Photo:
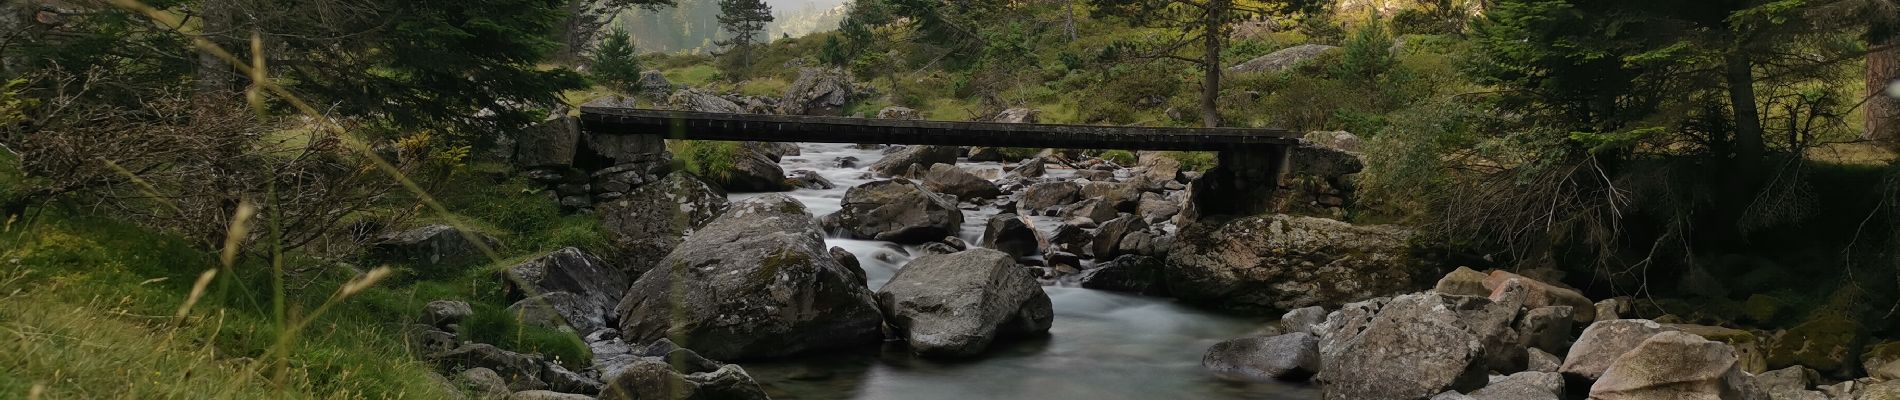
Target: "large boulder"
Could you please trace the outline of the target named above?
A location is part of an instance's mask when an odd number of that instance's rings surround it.
[[[729,161],[731,167],[720,172],[716,179],[724,189],[736,192],[778,192],[790,190],[794,188],[787,178],[783,169],[764,148],[755,146],[741,146]]]
[[[679,172],[670,174],[654,183],[638,187],[618,198],[597,204],[595,211],[614,250],[607,260],[621,269],[629,279],[636,279],[672,250],[687,236],[725,212],[728,207],[727,193],[688,173]]]
[[[928,190],[921,185],[906,179],[893,179],[871,182],[849,189],[842,200],[840,211],[825,217],[825,226],[844,231],[856,238],[919,244],[956,235],[963,221],[962,213],[953,201]]]
[[[1819,391],[1810,390],[1819,377],[1814,370],[1796,366],[1755,375],[1758,386],[1773,400],[1827,400],[1828,396]]]
[[[514,164],[522,168],[566,167],[573,164],[580,138],[579,119],[563,115],[554,115],[542,122],[534,125],[515,135]]]
[[[1002,193],[1000,189],[995,183],[979,177],[951,164],[940,164],[932,164],[922,178],[926,186],[932,191],[952,195],[960,199],[987,199],[997,197]]]
[[[639,94],[654,96],[670,93],[675,89],[675,85],[668,80],[661,71],[655,70],[645,70],[640,75],[639,79],[634,85]]]
[[[853,89],[849,76],[839,69],[803,68],[792,84],[786,91],[780,102],[780,113],[788,115],[811,115],[834,116],[842,115],[844,106],[849,102],[853,94]]]
[[[980,240],[980,246],[998,250],[1018,258],[1039,254],[1040,239],[1036,230],[1028,225],[1023,218],[1016,214],[1003,213],[993,216],[987,221],[983,235]]]
[[[1724,344],[1679,331],[1669,331],[1653,335],[1614,361],[1590,389],[1590,398],[1598,400],[1675,399],[1768,400],[1768,396],[1757,387],[1752,376],[1742,371],[1733,349]]]
[[[901,331],[912,350],[921,355],[935,357],[961,357],[979,354],[998,336],[1042,334],[1049,330],[1053,317],[1051,301],[1036,280],[1026,269],[1019,267],[1009,255],[998,251],[978,248],[950,254],[928,255],[913,260],[901,269],[877,294],[877,300],[890,325]]]
[[[1650,320],[1631,320],[1627,319],[1596,322],[1586,328],[1569,350],[1559,371],[1572,381],[1585,382],[1597,380],[1621,356],[1640,345],[1650,337],[1665,332],[1677,331],[1676,329]]]
[[[1783,333],[1773,341],[1767,355],[1768,368],[1783,368],[1796,365],[1806,366],[1836,378],[1851,378],[1855,373],[1855,360],[1860,354],[1864,339],[1864,329],[1859,322],[1847,316],[1831,312],[1822,312]]]
[[[680,110],[687,111],[722,113],[745,113],[744,107],[728,99],[700,89],[689,88],[676,91],[668,97],[666,102],[669,107]]]
[[[1383,302],[1354,303],[1331,315],[1322,327],[1321,354],[1324,368],[1319,377],[1327,398],[1356,399],[1413,399],[1426,398],[1448,390],[1469,391],[1484,386],[1487,381],[1488,364],[1512,338],[1511,324],[1517,313],[1515,308],[1477,297],[1421,293],[1399,296]]]
[[[685,347],[717,360],[785,356],[819,349],[845,347],[874,342],[880,338],[881,318],[871,294],[861,281],[829,255],[818,225],[800,202],[775,193],[745,200],[689,237],[662,260],[657,267],[634,282],[617,308],[621,333],[629,342],[644,343],[668,337]]]
[[[1900,342],[1888,342],[1877,345],[1870,346],[1868,351],[1862,355],[1862,362],[1869,376],[1879,379],[1890,380],[1900,380]]]
[[[1499,377],[1493,377],[1485,387],[1471,392],[1470,397],[1477,400],[1561,400],[1564,390],[1564,380],[1558,373],[1526,371]]]
[[[1411,232],[1390,226],[1358,226],[1327,219],[1281,215],[1269,215],[1242,218],[1224,223],[1198,223],[1182,229],[1168,258],[1167,277],[1170,293],[1184,300],[1226,309],[1246,311],[1286,310],[1317,305],[1331,307],[1353,301],[1423,289],[1434,275],[1414,261],[1408,242]]]
[[[879,160],[868,167],[871,171],[880,176],[902,176],[914,167],[921,168],[927,168],[935,164],[955,164],[959,156],[959,147],[953,146],[912,145],[903,148],[894,153],[885,155]]]
[[[1536,308],[1526,311],[1519,319],[1516,325],[1520,341],[1525,347],[1539,349],[1550,352],[1564,351],[1568,349],[1574,321],[1572,308],[1565,306],[1553,306]]]
[[[1432,290],[1441,294],[1473,296],[1490,296],[1491,290],[1484,284],[1489,275],[1469,268],[1461,266],[1446,275],[1438,281]]]
[[[483,247],[494,249],[500,243],[488,235],[477,232],[464,231],[448,225],[432,225],[382,236],[367,249],[368,257],[379,262],[407,264],[426,274],[443,274],[461,268],[489,261],[488,255],[482,251]]]
[[[503,271],[506,289],[517,296],[526,297],[521,302],[538,310],[554,311],[566,322],[582,335],[607,327],[608,316],[632,281],[623,271],[608,265],[603,261],[576,248],[568,247],[508,268]]]
[[[1107,220],[1100,225],[1095,232],[1096,236],[1091,245],[1089,254],[1098,259],[1112,259],[1121,254],[1121,243],[1126,235],[1138,231],[1147,227],[1145,220],[1132,214],[1124,213],[1115,218]]]
[[[1571,306],[1574,321],[1578,323],[1590,323],[1596,321],[1595,304],[1577,290],[1559,286],[1502,270],[1492,270],[1484,280],[1485,288],[1492,291],[1493,296],[1509,281],[1516,280],[1525,285],[1528,290],[1524,306],[1534,308],[1557,306]]]
[[[1030,185],[1022,193],[1017,208],[1027,215],[1045,215],[1050,214],[1052,210],[1056,210],[1077,200],[1081,189],[1081,184],[1069,181],[1060,181],[1056,182],[1043,182]]]
[[[1229,67],[1228,72],[1237,73],[1265,71],[1272,72],[1284,71],[1306,61],[1338,48],[1334,46],[1317,44],[1304,44],[1273,52]]]
[[[1202,360],[1202,366],[1222,376],[1256,380],[1270,380],[1305,381],[1320,371],[1319,337],[1302,331],[1269,337],[1248,337],[1229,340],[1218,343],[1208,349]]]

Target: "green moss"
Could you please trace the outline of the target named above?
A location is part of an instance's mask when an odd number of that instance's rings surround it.
[[[686,171],[715,183],[723,183],[733,178],[734,159],[740,155],[742,142],[682,140],[668,140],[668,148],[673,154],[677,169]]]
[[[1852,357],[1856,356],[1863,333],[1863,325],[1842,313],[1822,312],[1807,321],[1789,330],[1776,341],[1768,353],[1769,368],[1776,369],[1797,365],[1805,366],[1819,371],[1839,373],[1851,368]]]
[[[1749,297],[1744,303],[1743,315],[1753,322],[1765,324],[1774,322],[1783,309],[1783,305],[1781,300],[1769,295],[1757,294]]]
[[[754,281],[763,284],[770,284],[782,269],[789,267],[795,268],[802,265],[810,264],[813,260],[807,255],[800,252],[788,250],[782,250],[761,260],[760,267],[752,272]]]
[[[1169,151],[1162,153],[1166,156],[1181,162],[1183,170],[1204,172],[1218,165],[1217,153],[1213,152],[1197,151]]]

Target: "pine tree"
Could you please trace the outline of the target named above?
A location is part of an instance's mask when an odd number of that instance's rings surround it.
[[[596,80],[612,87],[630,92],[636,90],[635,85],[639,79],[641,72],[635,48],[627,31],[620,28],[611,29],[593,54],[590,73]]]
[[[736,56],[740,66],[751,66],[751,48],[765,28],[766,24],[774,20],[770,6],[762,0],[719,0],[720,12],[718,21],[724,31],[732,36],[727,39],[715,43],[725,48],[729,55]]]

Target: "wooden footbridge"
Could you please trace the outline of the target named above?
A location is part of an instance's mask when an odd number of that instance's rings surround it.
[[[595,106],[583,106],[580,118],[582,130],[590,134],[620,134],[659,135],[669,139],[777,142],[856,143],[1090,149],[1218,151],[1220,166],[1195,183],[1201,198],[1222,199],[1221,204],[1196,203],[1205,215],[1253,213],[1263,211],[1251,204],[1264,205],[1279,184],[1279,174],[1285,170],[1289,149],[1300,142],[1292,132],[1276,129],[1209,128],[1179,128],[908,120],[835,117],[716,113]]]

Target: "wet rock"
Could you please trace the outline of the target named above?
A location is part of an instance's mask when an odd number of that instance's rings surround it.
[[[1624,354],[1637,347],[1650,337],[1665,332],[1676,330],[1653,321],[1627,319],[1596,322],[1587,327],[1570,349],[1560,370],[1569,379],[1576,382],[1596,381],[1608,367]]]
[[[867,168],[879,176],[901,176],[914,167],[926,169],[935,164],[955,164],[958,158],[959,148],[954,146],[909,145],[887,155]]]
[[[1066,223],[1058,226],[1050,238],[1050,246],[1060,252],[1077,255],[1091,252],[1090,245],[1094,239],[1093,234],[1079,225]]]
[[[796,170],[789,172],[786,179],[793,186],[799,188],[817,190],[827,190],[836,188],[835,184],[815,171],[807,170]]]
[[[842,200],[840,211],[826,216],[825,226],[842,230],[857,238],[918,244],[956,235],[963,221],[962,213],[953,201],[928,190],[924,186],[904,178],[871,182],[849,189]]]
[[[1012,176],[1027,178],[1034,178],[1043,176],[1046,171],[1044,161],[1041,157],[1031,157],[1015,165],[1009,172]]]
[[[1007,254],[990,249],[973,249],[952,254],[922,256],[913,260],[899,271],[877,294],[878,303],[890,325],[904,332],[904,337],[914,352],[929,357],[964,357],[982,353],[997,336],[1037,334],[1047,331],[1052,320],[1051,303],[1039,284]]]
[[[834,158],[834,165],[839,168],[855,168],[860,160],[856,157],[850,156],[843,156]]]
[[[1339,48],[1334,46],[1315,44],[1305,44],[1273,52],[1229,67],[1228,72],[1236,73],[1266,71],[1282,71]]]
[[[681,172],[668,175],[657,182],[636,188],[620,198],[596,205],[596,212],[614,252],[606,259],[623,271],[629,280],[635,279],[656,265],[660,258],[673,250],[684,238],[722,214],[728,207],[727,195],[724,191],[707,183],[688,173]]]
[[[856,278],[857,282],[863,283],[867,282],[867,277],[866,273],[862,268],[861,264],[854,254],[840,247],[831,247],[828,254]]]
[[[882,109],[878,112],[876,117],[880,119],[913,120],[918,120],[922,119],[921,114],[917,110],[905,107],[895,106],[889,106]]]
[[[1131,214],[1122,214],[1118,217],[1105,221],[1095,232],[1095,239],[1091,242],[1090,254],[1099,259],[1112,259],[1122,253],[1120,246],[1124,237],[1130,233],[1147,227],[1146,222],[1142,219]]]
[[[1023,191],[1018,207],[1021,212],[1030,215],[1048,215],[1053,210],[1076,201],[1081,189],[1081,185],[1071,181],[1060,181],[1058,182],[1044,182],[1031,185]]]
[[[1399,296],[1383,303],[1355,303],[1330,316],[1322,331],[1321,352],[1324,369],[1319,376],[1326,398],[1377,399],[1423,398],[1449,390],[1469,391],[1485,385],[1489,361],[1500,347],[1508,342],[1516,310],[1483,298],[1421,293]]]
[[[1112,260],[1100,263],[1094,268],[1082,272],[1078,279],[1080,286],[1084,288],[1151,295],[1166,295],[1163,271],[1164,263],[1160,258],[1137,255],[1123,255]]]
[[[821,349],[853,346],[877,341],[881,337],[879,312],[863,282],[829,255],[818,226],[802,204],[786,196],[773,194],[744,200],[688,238],[659,263],[658,272],[645,274],[632,285],[617,308],[621,333],[629,342],[642,343],[664,338],[680,340],[680,345],[717,360],[785,356]]]
[[[731,168],[725,171],[717,180],[722,188],[736,192],[777,192],[791,190],[794,186],[789,183],[781,166],[770,158],[767,153],[742,147],[739,151],[735,152],[731,161]]]
[[[1181,211],[1180,204],[1174,201],[1168,200],[1152,193],[1144,194],[1137,209],[1137,214],[1142,216],[1142,218],[1151,224],[1155,224],[1170,220]]]
[[[972,162],[1012,162],[1017,161],[997,147],[979,146],[974,146],[969,148],[967,159]]]
[[[549,384],[549,389],[556,392],[593,394],[597,393],[603,384],[599,381],[569,370],[556,363],[546,363],[542,372],[541,379]]]
[[[1767,396],[1756,387],[1752,377],[1742,371],[1731,348],[1726,345],[1683,332],[1671,331],[1654,334],[1613,362],[1590,389],[1591,399],[1606,400],[1673,398],[1690,399],[1756,399],[1767,400]]]
[[[1098,199],[1087,199],[1062,208],[1059,216],[1066,219],[1085,219],[1091,221],[1107,221],[1118,217],[1120,213],[1113,206],[1109,205]]]
[[[788,115],[805,115],[836,116],[843,115],[843,108],[850,100],[853,93],[853,88],[848,74],[836,69],[802,68],[799,74],[780,101],[781,106],[780,113]]]
[[[1096,182],[1112,182],[1115,178],[1114,172],[1110,170],[1102,170],[1091,169],[1075,171],[1075,176],[1080,179]]]
[[[438,328],[446,328],[452,325],[458,324],[473,314],[471,306],[467,302],[448,300],[435,300],[426,304],[423,313],[423,322]]]
[[[522,299],[507,307],[506,311],[511,315],[515,316],[524,324],[549,328],[571,327],[575,331],[583,334],[609,327],[607,321],[612,306],[602,307],[591,299],[567,292],[548,292]]]
[[[1318,305],[1327,306],[1421,289],[1431,282],[1427,270],[1413,260],[1408,243],[1410,231],[1388,226],[1357,226],[1326,219],[1280,215],[1245,217],[1224,223],[1199,223],[1182,229],[1168,258],[1167,278],[1171,293],[1184,300],[1230,310],[1284,310]]]
[[[1282,335],[1267,337],[1248,337],[1229,340],[1215,344],[1206,351],[1202,361],[1203,366],[1219,375],[1250,380],[1279,380],[1305,382],[1320,371],[1319,338],[1309,333],[1295,332]]]
[[[747,142],[741,142],[741,147],[764,155],[770,160],[775,163],[781,162],[783,157],[800,155],[802,150],[796,143],[782,142],[763,142],[749,141]]]
[[[991,217],[987,222],[981,241],[982,247],[999,250],[1016,258],[1031,256],[1039,253],[1040,240],[1036,231],[1031,227],[1019,216],[1015,214],[1003,213]]]
[[[1552,372],[1530,372],[1526,371],[1500,377],[1495,377],[1483,388],[1471,392],[1469,396],[1477,400],[1561,400],[1564,389],[1564,381],[1560,374]]]
[[[677,400],[764,400],[769,398],[755,380],[737,365],[726,365],[717,370],[709,372],[679,373],[660,362],[641,362],[627,368],[609,379],[607,385],[598,398],[604,400],[639,400],[654,399]]]
[[[576,248],[571,247],[561,249],[504,270],[504,287],[516,296],[544,296],[557,293],[567,294],[543,299],[558,302],[557,306],[548,309],[547,304],[535,303],[540,311],[556,311],[582,335],[606,327],[607,315],[619,301],[622,293],[632,282],[623,272]]]
[[[933,164],[922,178],[927,188],[934,192],[947,194],[955,196],[959,199],[987,199],[999,196],[1002,192],[995,183],[985,180],[951,164]]]
[[[384,236],[369,246],[367,252],[370,258],[381,262],[407,264],[427,275],[450,274],[461,268],[483,263],[489,260],[480,248],[485,246],[493,250],[500,242],[484,234],[476,232],[464,232],[448,225],[432,225]]]

